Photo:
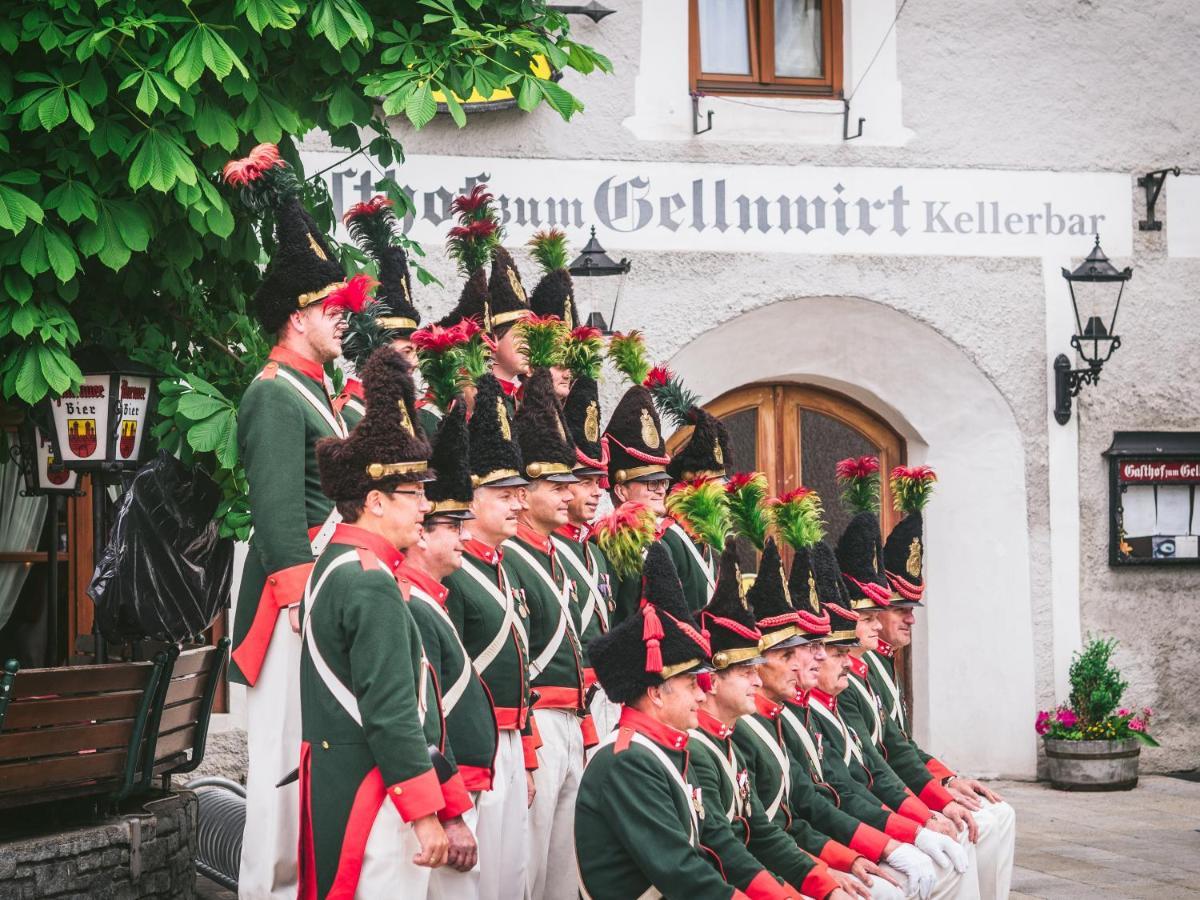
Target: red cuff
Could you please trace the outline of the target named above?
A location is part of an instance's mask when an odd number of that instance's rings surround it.
[[[883,856],[886,847],[890,839],[888,835],[864,823],[859,825],[849,842],[850,848],[866,857],[871,861],[878,863]]]
[[[884,831],[891,838],[908,843],[913,843],[921,826],[909,818],[895,814],[889,814]]]
[[[440,811],[445,803],[436,774],[432,768],[419,775],[388,786],[387,793],[405,822],[409,822]]]
[[[861,856],[865,855],[833,840],[829,840],[822,848],[818,858],[831,868],[841,871],[849,871],[854,862]]]
[[[767,870],[761,870],[745,889],[745,894],[752,900],[799,900],[798,894],[779,883]]]
[[[302,597],[305,585],[314,566],[315,562],[306,562],[282,569],[269,574],[264,584],[250,628],[232,653],[232,657],[249,685],[253,686],[257,680],[267,653],[280,609],[299,601]]]
[[[956,798],[936,779],[931,779],[920,792],[920,798],[930,809],[941,812],[947,804],[954,802]]]
[[[538,768],[538,764],[535,739],[533,735],[522,735],[522,745],[524,754],[525,768],[530,771]]]
[[[583,688],[585,693],[598,681],[597,677],[593,668],[588,667],[583,669]]]
[[[929,760],[926,764],[927,770],[939,781],[955,776],[957,774],[935,758]]]
[[[815,898],[815,900],[823,900],[840,886],[833,877],[826,866],[817,864],[805,878],[801,885],[801,891],[805,896]]]
[[[901,815],[912,820],[920,825],[924,825],[933,814],[926,804],[914,796],[909,796],[901,803],[897,812]]]
[[[580,721],[580,725],[583,737],[583,743],[585,750],[597,745],[599,741],[592,716],[590,714],[584,716]]]
[[[459,765],[459,773],[463,779],[467,791],[487,791],[493,789],[494,773],[493,768],[464,765]]]
[[[460,816],[473,806],[461,772],[456,772],[450,779],[440,785],[445,805],[438,813],[439,819],[443,822]]]

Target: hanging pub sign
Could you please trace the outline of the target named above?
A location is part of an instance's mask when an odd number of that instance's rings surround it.
[[[1109,562],[1111,566],[1200,564],[1200,432],[1116,432],[1111,446],[1105,453],[1109,461],[1110,511]]]
[[[75,358],[84,376],[83,384],[48,401],[50,417],[53,424],[52,443],[57,457],[66,468],[81,470],[104,468],[136,468],[141,461],[143,442],[154,389],[154,371],[121,356],[110,354],[97,348],[82,350]]]
[[[55,494],[73,495],[77,493],[78,473],[67,469],[58,461],[51,441],[43,430],[31,420],[28,413],[18,432],[18,453],[17,458],[25,483],[24,495],[33,496]]]

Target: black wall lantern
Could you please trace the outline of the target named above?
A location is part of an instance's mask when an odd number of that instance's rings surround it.
[[[568,269],[573,278],[619,276],[616,294],[608,321],[599,310],[594,295],[590,299],[590,309],[586,324],[607,336],[613,333],[612,328],[615,324],[615,317],[626,275],[632,266],[628,259],[624,258],[615,263],[608,255],[597,239],[594,225],[590,230],[590,238],[578,257],[572,262]]]
[[[1103,366],[1120,345],[1120,338],[1114,329],[1125,284],[1132,278],[1132,268],[1116,269],[1101,250],[1098,234],[1091,252],[1074,271],[1061,270],[1070,290],[1076,323],[1075,333],[1071,337],[1071,345],[1088,366],[1075,370],[1066,354],[1059,354],[1053,364],[1055,376],[1055,420],[1063,426],[1070,420],[1072,399],[1079,394],[1084,384],[1097,384]]]

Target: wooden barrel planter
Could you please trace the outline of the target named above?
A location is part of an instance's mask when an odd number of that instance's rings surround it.
[[[1044,742],[1051,784],[1054,788],[1069,791],[1107,791],[1130,790],[1137,786],[1140,748],[1140,742],[1135,739],[1079,741],[1070,741],[1045,738]]]

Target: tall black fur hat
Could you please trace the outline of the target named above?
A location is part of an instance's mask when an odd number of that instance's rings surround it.
[[[491,326],[488,330],[501,329],[514,323],[530,313],[528,299],[515,262],[504,247],[497,245],[492,251],[492,263],[488,286]]]
[[[836,547],[836,555],[839,562],[852,608],[857,609],[885,608],[889,605],[891,591],[882,567],[882,548],[879,519],[873,511],[863,511],[855,514],[838,540]]]
[[[762,634],[762,649],[783,648],[800,645],[809,642],[799,626],[798,615],[792,604],[781,559],[775,539],[771,537],[767,540],[761,558],[757,575],[747,594],[758,627]]]
[[[642,604],[637,612],[588,644],[588,657],[607,696],[614,703],[625,704],[637,698],[649,687],[683,673],[707,671],[711,649],[707,639],[691,619],[678,575],[665,548],[656,541],[648,549],[642,576]]]
[[[568,329],[572,329],[580,324],[578,311],[573,298],[573,283],[569,272],[565,269],[558,269],[546,273],[535,287],[530,297],[530,307],[535,314],[541,316],[554,316],[562,319]]]
[[[801,629],[809,636],[817,637],[828,634],[830,629],[829,619],[821,604],[822,596],[837,598],[841,577],[840,570],[831,547],[822,540],[814,544],[796,548],[788,583],[793,605],[797,612]]]
[[[922,600],[924,591],[923,570],[923,516],[921,510],[914,510],[903,517],[892,530],[884,545],[883,555],[885,574],[892,590],[891,605],[898,607],[923,606]]]
[[[738,540],[732,537],[727,542],[719,564],[718,577],[711,600],[699,613],[699,621],[708,634],[712,651],[713,669],[720,670],[736,665],[763,662],[760,653],[762,636],[749,603],[745,584],[738,561]]]
[[[367,292],[371,281],[367,276],[357,276],[349,282],[336,253],[301,202],[301,184],[273,144],[261,144],[254,148],[248,157],[228,163],[223,170],[224,181],[239,189],[243,202],[256,213],[271,212],[274,222],[275,249],[253,300],[254,312],[265,332],[274,336],[292,313],[316,303],[344,307],[353,312],[360,311],[368,298]]]
[[[369,200],[353,205],[343,217],[352,237],[363,251],[375,259],[379,270],[379,285],[375,296],[376,306],[374,312],[382,328],[395,332],[397,336],[405,337],[419,328],[421,317],[412,300],[412,283],[406,254],[403,248],[395,243],[395,218],[390,200],[382,195],[376,195]]]
[[[527,485],[521,451],[508,414],[502,389],[494,375],[488,373],[479,379],[472,414],[469,421],[469,449],[471,480],[474,487],[505,487]]]
[[[524,396],[515,418],[516,429],[526,476],[531,479],[543,479],[554,482],[575,482],[579,480],[572,472],[576,462],[575,448],[567,431],[563,413],[554,391],[553,376],[548,368],[537,368],[524,386]]]
[[[667,452],[660,421],[650,391],[642,385],[634,385],[628,389],[614,410],[604,431],[609,448],[608,476],[613,485],[631,481],[669,480],[666,468],[671,460]]]
[[[592,476],[607,476],[607,450],[601,439],[600,410],[598,384],[593,378],[576,376],[564,404],[563,412],[571,439],[575,446],[577,459],[574,470],[577,475]]]
[[[322,491],[335,501],[363,499],[373,489],[388,491],[403,483],[429,481],[433,476],[428,464],[431,448],[417,421],[415,409],[415,390],[409,363],[400,355],[389,348],[375,353],[368,361],[361,375],[367,412],[346,438],[324,438],[316,444],[316,453]]]
[[[698,479],[724,478],[727,473],[727,462],[731,453],[731,441],[724,423],[699,406],[693,406],[688,414],[694,423],[694,430],[687,443],[674,454],[667,469],[673,481],[692,481]]]
[[[836,566],[836,560],[825,542],[813,546],[825,549],[817,557],[818,575],[818,591],[822,590],[821,585],[828,584],[827,596],[822,596],[822,610],[829,619],[829,633],[820,639],[830,645],[852,647],[858,646],[860,642],[857,635],[856,628],[859,615],[853,610],[844,578],[833,579],[830,566]]]
[[[465,404],[459,402],[442,420],[433,444],[431,465],[436,473],[436,479],[426,485],[426,495],[433,507],[427,518],[436,516],[456,518],[474,518],[469,509],[473,496],[470,465],[468,429]]]
[[[456,304],[446,316],[437,323],[440,327],[449,328],[466,318],[474,318],[481,327],[488,333],[492,332],[491,316],[486,273],[480,268],[471,273],[464,284]]]

